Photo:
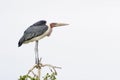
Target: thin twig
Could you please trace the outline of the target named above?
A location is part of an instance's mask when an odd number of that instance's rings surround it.
[[[27,75],[32,71],[33,71],[36,66],[35,64],[28,72]]]
[[[41,68],[39,66],[38,68],[38,79],[40,79],[41,72]]]
[[[38,76],[32,71],[31,71],[34,77]]]
[[[50,64],[45,64],[43,65],[42,63],[42,67],[48,66],[49,67],[54,68],[63,69],[60,67],[54,66]]]

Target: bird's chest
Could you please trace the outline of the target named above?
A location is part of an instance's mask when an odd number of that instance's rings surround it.
[[[52,32],[52,28],[50,28],[48,34],[47,32],[47,36],[50,36]]]

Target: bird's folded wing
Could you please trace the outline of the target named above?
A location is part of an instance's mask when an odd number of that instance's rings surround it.
[[[42,26],[38,26],[30,27],[25,31],[23,36],[26,42],[26,40],[29,40],[33,38],[41,35],[45,32],[47,31],[48,27],[49,26],[43,25]]]

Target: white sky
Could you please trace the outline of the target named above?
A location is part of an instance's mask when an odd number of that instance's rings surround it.
[[[120,80],[120,0],[0,0],[0,20],[1,28],[0,35],[1,39],[0,44],[1,49],[0,52],[0,80],[17,80],[20,75],[27,73],[27,70],[33,66],[34,62],[34,43],[27,44],[19,48],[17,46],[18,41],[22,35],[25,29],[35,22],[43,19],[48,21],[48,23],[53,22],[63,22],[71,24],[68,26],[58,28],[54,28],[52,35],[49,38],[47,37],[39,41],[39,54],[43,59],[43,63],[48,63],[53,64],[57,66],[61,66],[63,70],[58,70],[58,80]]]

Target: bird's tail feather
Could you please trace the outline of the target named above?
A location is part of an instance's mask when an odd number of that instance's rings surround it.
[[[24,37],[23,37],[19,40],[18,45],[19,48],[23,43],[24,41]]]

